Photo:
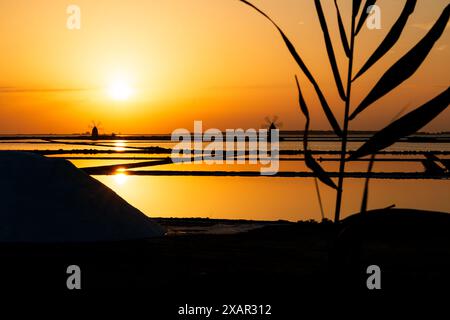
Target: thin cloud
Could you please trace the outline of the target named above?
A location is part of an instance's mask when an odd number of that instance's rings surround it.
[[[97,88],[26,88],[14,87],[10,87],[2,86],[4,87],[0,87],[0,93],[55,93],[76,92],[82,92],[94,90]]]
[[[291,85],[285,84],[264,85],[260,85],[256,84],[258,85],[236,85],[212,86],[207,88],[207,89],[212,90],[248,90],[267,89],[283,89],[291,87]]]

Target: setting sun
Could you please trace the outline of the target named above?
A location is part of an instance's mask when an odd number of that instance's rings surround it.
[[[134,93],[133,89],[128,82],[124,79],[117,78],[112,81],[108,87],[107,92],[108,90],[108,94],[113,100],[122,101],[130,99]]]

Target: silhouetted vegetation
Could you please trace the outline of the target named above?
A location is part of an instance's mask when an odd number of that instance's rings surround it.
[[[341,127],[317,82],[293,44],[279,26],[266,14],[248,1],[240,0],[244,3],[256,10],[271,22],[279,32],[286,46],[303,73],[314,88],[326,117],[334,132],[341,140],[340,165],[337,185],[315,159],[308,147],[308,133],[310,125],[309,111],[297,75],[295,79],[298,91],[300,108],[306,119],[304,139],[303,145],[306,165],[314,172],[318,179],[330,187],[336,189],[337,194],[334,219],[337,223],[340,218],[346,163],[367,156],[372,156],[395,143],[401,139],[417,132],[430,122],[450,104],[450,92],[449,87],[444,91],[428,102],[398,119],[376,133],[357,150],[348,156],[347,144],[349,136],[349,123],[375,102],[393,90],[415,73],[427,57],[436,41],[440,38],[448,22],[450,14],[450,4],[445,8],[439,18],[421,41],[388,69],[374,87],[358,106],[352,111],[351,96],[353,83],[379,61],[395,44],[399,39],[407,23],[409,17],[415,10],[417,0],[407,0],[402,12],[379,46],[359,71],[353,76],[355,49],[355,41],[370,12],[370,7],[377,1],[367,0],[361,9],[362,0],[353,1],[351,19],[350,35],[347,36],[337,1],[335,3],[340,38],[348,63],[345,88],[342,80],[337,63],[333,46],[328,28],[328,23],[324,14],[320,0],[314,1],[336,87],[345,109],[343,123]],[[363,199],[362,210],[364,211],[367,204],[368,190],[367,180]]]

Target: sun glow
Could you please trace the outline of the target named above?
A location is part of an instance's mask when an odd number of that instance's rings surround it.
[[[118,168],[113,176],[115,181],[117,185],[123,185],[127,180],[127,175],[124,168],[120,168],[119,169]]]
[[[110,83],[107,89],[108,95],[114,100],[119,101],[123,101],[128,100],[133,96],[135,92],[128,80],[124,77],[115,77]]]

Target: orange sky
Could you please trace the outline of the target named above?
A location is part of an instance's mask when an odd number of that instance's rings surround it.
[[[203,120],[205,128],[261,127],[266,116],[278,115],[284,125],[282,129],[303,129],[304,121],[298,108],[294,74],[299,74],[313,117],[312,129],[329,129],[314,93],[286,49],[278,33],[263,17],[236,0],[94,0],[1,0],[0,5],[0,134],[27,133],[73,133],[86,131],[91,120],[101,121],[105,133],[167,133],[178,127],[192,128],[193,120]],[[252,1],[277,21],[294,43],[321,86],[338,118],[342,119],[343,107],[335,88],[313,2],[308,0]],[[450,84],[450,32],[448,28],[417,73],[398,89],[378,101],[351,124],[351,129],[377,129],[389,122],[398,111],[408,105],[410,111],[444,90]],[[448,0],[419,1],[401,40],[375,67],[358,81],[354,88],[353,107],[361,101],[387,68],[421,39],[447,4]],[[382,13],[382,30],[363,29],[356,42],[356,70],[360,67],[382,40],[403,7],[404,0],[378,0]],[[323,4],[329,23],[343,80],[347,67],[336,30],[336,17],[332,0],[323,0]],[[117,78],[134,90],[128,100],[116,101],[106,91]],[[72,3],[81,7],[81,30],[68,30],[66,7]],[[425,129],[433,131],[449,130],[450,110],[446,110]],[[347,22],[350,1],[339,0]]]

